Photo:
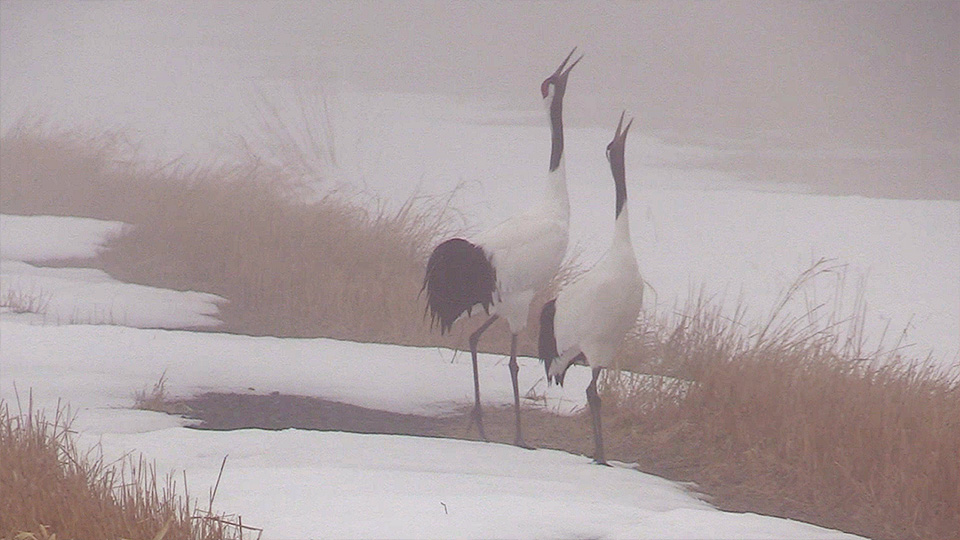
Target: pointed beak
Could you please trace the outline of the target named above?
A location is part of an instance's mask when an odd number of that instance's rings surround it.
[[[558,79],[565,83],[568,77],[574,66],[576,66],[583,57],[582,55],[571,64],[563,71],[558,75]]]
[[[583,59],[584,55],[580,55],[563,73],[563,76],[567,76],[573,68],[575,66]]]
[[[549,85],[553,84],[561,96],[566,84],[567,78],[570,72],[573,68],[583,58],[583,54],[571,64],[567,65],[570,59],[576,51],[576,46],[574,48],[555,71],[555,72],[545,79],[541,86],[541,94],[543,98],[547,98]]]
[[[622,113],[616,129],[616,133],[613,141],[618,141],[622,142],[625,141],[626,136],[635,118],[631,118],[625,127],[623,127],[623,123],[625,116],[625,109]]]
[[[576,66],[579,61],[583,59],[583,55],[580,55],[574,62],[567,66],[567,63],[576,51],[576,47],[575,46],[554,73],[553,77],[561,80],[565,80],[574,66]]]
[[[556,70],[553,75],[554,77],[561,75],[567,63],[573,55],[576,50],[575,46],[568,55]]]

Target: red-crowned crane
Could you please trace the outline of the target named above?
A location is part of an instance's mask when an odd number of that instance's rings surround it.
[[[595,447],[594,458],[595,463],[606,465],[601,432],[601,401],[596,387],[600,369],[613,365],[616,351],[627,332],[635,324],[642,302],[643,284],[630,236],[625,177],[624,150],[626,136],[632,120],[623,128],[622,114],[614,137],[607,147],[606,153],[615,183],[616,205],[614,236],[611,247],[595,266],[572,283],[562,289],[557,298],[544,305],[540,315],[539,356],[544,363],[548,379],[562,385],[566,371],[574,361],[585,361],[592,369],[592,379],[586,390],[589,408],[591,412]]]
[[[516,434],[514,444],[526,448],[521,431],[516,351],[518,334],[526,327],[531,302],[536,292],[544,287],[556,274],[567,249],[569,232],[569,202],[565,176],[562,104],[569,73],[582,57],[567,66],[575,48],[555,71],[541,83],[541,93],[549,118],[552,140],[546,195],[542,201],[470,240],[455,237],[436,246],[429,259],[423,284],[432,325],[438,323],[442,334],[449,330],[457,319],[465,314],[469,316],[475,306],[481,305],[490,316],[469,338],[474,380],[475,406],[472,415],[482,439],[487,440],[482,421],[477,355],[480,336],[500,317],[506,318],[511,334],[511,344],[509,368],[513,387],[516,418]]]

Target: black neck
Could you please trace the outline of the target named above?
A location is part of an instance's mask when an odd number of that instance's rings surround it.
[[[552,142],[549,172],[553,172],[558,168],[562,155],[564,145],[562,115],[562,101],[563,95],[562,91],[558,88],[550,107],[550,119],[552,135]]]
[[[616,146],[610,150],[610,163],[612,174],[614,178],[616,190],[616,216],[619,217],[626,201],[627,194],[626,189],[625,175],[624,152],[623,146]]]

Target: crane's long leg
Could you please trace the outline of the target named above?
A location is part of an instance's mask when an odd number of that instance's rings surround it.
[[[601,422],[601,401],[596,387],[598,377],[600,372],[600,368],[594,368],[592,379],[586,390],[587,398],[592,418],[593,431],[595,447],[594,458],[594,462],[601,465],[608,465],[605,459],[602,439]]]
[[[473,413],[473,420],[477,423],[479,435],[485,441],[489,441],[484,431],[482,420],[482,413],[480,397],[478,363],[478,344],[480,336],[498,319],[498,315],[492,315],[489,319],[480,326],[469,338],[474,379],[475,401],[475,405]]]
[[[516,424],[516,434],[514,444],[519,447],[531,449],[533,448],[527,445],[523,439],[521,429],[520,407],[519,398],[518,376],[519,367],[517,361],[517,334],[512,334],[511,339],[511,350],[509,366],[513,388],[515,406]]]

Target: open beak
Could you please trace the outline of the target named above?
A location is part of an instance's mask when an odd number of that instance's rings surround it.
[[[576,46],[574,48],[555,71],[555,72],[545,79],[541,86],[541,93],[543,98],[547,98],[548,92],[549,84],[553,83],[559,92],[562,92],[565,86],[568,75],[573,68],[583,57],[583,54],[567,67],[567,64],[576,50]]]
[[[621,130],[623,125],[623,121],[625,116],[625,111],[623,111],[620,118],[616,131],[615,135],[614,140],[623,141],[625,140],[627,133],[631,126],[634,120],[632,117],[626,126],[626,127]]]
[[[553,77],[560,79],[566,79],[573,67],[584,57],[581,55],[571,64],[567,67],[567,63],[573,55],[576,50],[575,46],[557,69],[553,75]]]

